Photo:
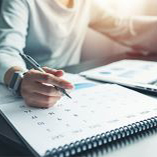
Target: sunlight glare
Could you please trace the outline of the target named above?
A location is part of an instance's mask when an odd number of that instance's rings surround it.
[[[105,4],[104,3],[104,1],[106,1],[106,2],[116,13],[117,14],[121,16],[125,16],[139,14],[137,13],[142,11],[140,10],[143,10],[145,6],[146,0],[102,0],[98,0],[101,5]]]

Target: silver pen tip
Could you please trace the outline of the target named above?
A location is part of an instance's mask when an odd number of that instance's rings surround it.
[[[65,95],[71,99],[73,98],[69,95],[70,94],[65,93],[64,92]]]

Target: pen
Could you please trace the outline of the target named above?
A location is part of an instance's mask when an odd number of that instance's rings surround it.
[[[45,72],[41,67],[33,58],[28,55],[27,55],[20,53],[20,56],[32,66],[35,70],[39,70],[41,72],[45,73]],[[66,90],[57,86],[54,86],[55,88],[65,95],[71,99],[71,97],[66,91]]]

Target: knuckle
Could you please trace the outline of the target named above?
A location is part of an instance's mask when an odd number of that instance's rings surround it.
[[[62,93],[59,91],[54,87],[47,87],[45,91],[45,93],[49,96],[62,96]]]
[[[26,73],[24,76],[24,79],[28,79],[26,80],[30,79],[30,77],[34,74],[34,70],[30,70],[27,72]]]
[[[52,78],[53,77],[49,74],[44,74],[43,77],[46,82],[51,82]]]
[[[53,87],[47,87],[45,91],[48,95],[52,95],[53,91]]]
[[[61,79],[57,79],[58,84],[62,85],[63,84]]]
[[[58,99],[59,98],[55,99],[57,98],[54,98],[53,101],[49,102],[51,103],[45,104],[48,106],[46,107],[51,107],[55,105],[57,103]]]
[[[31,69],[28,71],[30,74],[35,73],[35,70],[33,69]]]
[[[56,102],[58,101],[62,98],[59,96],[57,97],[56,98],[55,96],[54,103],[58,103]]]
[[[56,90],[55,91],[55,96],[59,97],[60,98],[62,97],[60,96],[64,96],[63,95],[60,91]]]
[[[47,108],[49,108],[52,104],[53,103],[49,104],[51,103],[45,103],[47,102],[43,103],[42,107]]]
[[[48,108],[52,105],[45,103],[42,105],[42,107],[47,108]]]
[[[62,84],[63,84],[61,79],[59,78],[54,78],[54,82],[55,81],[57,85],[62,86]]]
[[[38,102],[38,100],[31,98],[30,100],[28,97],[28,100],[27,98],[25,102],[27,102],[27,105],[33,107],[39,107],[40,102]]]
[[[44,105],[46,107],[51,107],[55,105],[60,98],[61,97],[52,97],[54,98],[50,97],[47,97],[45,102]]]
[[[48,105],[52,103],[52,100],[50,96],[46,96],[45,99],[45,103]]]
[[[57,87],[53,87],[53,95],[55,96],[57,92],[58,92]]]
[[[25,76],[33,74],[35,72],[32,70],[28,70],[30,71],[26,72]]]
[[[55,95],[53,96],[60,97],[62,96],[62,94],[58,89],[54,88],[53,94]]]

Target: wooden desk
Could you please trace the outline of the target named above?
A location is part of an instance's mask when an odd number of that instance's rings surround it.
[[[81,157],[101,157],[105,156],[110,157],[132,157],[132,156],[136,157],[143,156],[141,157],[146,157],[150,156],[153,157],[157,156],[157,148],[156,150],[157,144],[157,129],[153,129],[155,130],[150,131],[119,141],[118,141],[107,146],[102,147],[79,155]],[[30,152],[23,146],[21,141],[7,124],[4,119],[0,116],[0,156],[32,156]],[[88,69],[107,64],[114,61],[126,58],[129,56],[121,55],[123,56],[115,56],[114,58],[102,59],[99,60],[86,62],[79,65],[72,66],[64,68],[65,71],[73,73],[77,73]],[[149,60],[156,60],[156,56],[151,56],[150,55]],[[128,57],[133,59],[137,59],[136,57]],[[146,59],[148,58],[144,57],[140,59]]]

